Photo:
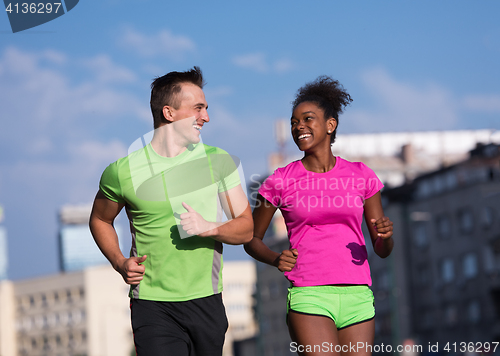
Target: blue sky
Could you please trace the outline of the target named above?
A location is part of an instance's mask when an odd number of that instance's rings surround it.
[[[322,74],[333,76],[341,82],[355,100],[340,118],[338,134],[380,132],[499,128],[500,106],[500,3],[495,1],[371,1],[291,1],[215,2],[195,1],[171,2],[147,1],[83,0],[67,14],[36,28],[12,34],[6,12],[0,17],[0,204],[4,207],[6,227],[8,231],[9,278],[18,279],[57,272],[57,211],[64,204],[90,203],[97,191],[100,174],[109,163],[126,154],[129,144],[153,128],[149,108],[150,83],[153,78],[173,70],[186,70],[197,64],[205,73],[207,84],[205,91],[212,121],[203,128],[203,142],[223,148],[241,158],[246,176],[267,174],[267,155],[277,149],[273,137],[273,122],[279,118],[289,118],[292,97],[300,86]],[[225,250],[226,259],[242,257],[241,248]],[[287,149],[293,153],[294,147],[289,143]]]

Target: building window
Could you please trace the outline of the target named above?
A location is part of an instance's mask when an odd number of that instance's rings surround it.
[[[428,196],[432,193],[432,187],[429,181],[430,180],[425,179],[421,181],[420,181],[417,187],[417,196],[423,198],[427,197]]]
[[[480,303],[476,300],[472,300],[474,301],[469,302],[467,309],[467,314],[468,320],[472,323],[477,323],[480,319],[481,314],[480,307]]]
[[[444,313],[446,314],[444,316],[445,322],[448,326],[453,326],[457,324],[458,320],[458,314],[457,309],[455,305],[448,305],[445,309]]]
[[[444,191],[446,182],[444,176],[440,175],[435,175],[432,180],[434,193],[437,194],[441,193]]]
[[[422,248],[428,245],[428,238],[426,226],[424,223],[417,223],[415,224],[414,233],[414,242],[417,247]]]
[[[465,234],[469,234],[473,231],[474,225],[473,215],[471,209],[466,208],[459,211],[458,214],[459,224],[461,232]]]
[[[450,258],[446,258],[448,259],[444,259],[441,263],[441,278],[444,283],[448,283],[454,280],[455,276],[454,265],[453,260]]]
[[[448,171],[446,174],[446,185],[449,190],[451,190],[457,187],[458,183],[456,172],[452,171]]]
[[[482,253],[483,257],[482,258],[484,271],[488,273],[493,273],[496,269],[496,261],[494,249],[490,246],[488,245],[483,247],[483,249]]]
[[[476,255],[474,253],[470,253],[466,255],[465,255],[463,259],[463,273],[464,277],[468,279],[476,277],[478,273],[478,263]]]
[[[441,215],[437,217],[436,222],[436,226],[438,235],[440,238],[447,239],[451,236],[451,225],[449,217],[446,215]]]
[[[42,307],[46,307],[48,306],[47,301],[47,297],[45,293],[42,293],[40,297]]]
[[[495,212],[493,208],[488,206],[484,207],[483,206],[481,217],[481,225],[483,229],[489,229],[493,225],[495,218]]]

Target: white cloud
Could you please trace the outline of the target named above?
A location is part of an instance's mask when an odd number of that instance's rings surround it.
[[[276,72],[281,73],[288,72],[294,69],[297,66],[289,59],[283,58],[285,59],[281,59],[274,62],[273,67]]]
[[[35,195],[55,191],[60,200],[93,199],[88,194],[91,189],[95,195],[99,175],[107,164],[126,154],[126,147],[118,141],[99,142],[98,138],[106,128],[111,131],[114,125],[118,125],[123,117],[132,118],[142,117],[151,120],[147,103],[141,103],[135,94],[127,90],[121,85],[116,88],[112,84],[135,79],[134,73],[117,65],[108,56],[98,56],[73,62],[72,73],[82,71],[84,79],[76,83],[69,77],[64,68],[54,64],[64,63],[66,55],[54,52],[27,52],[14,48],[9,48],[0,53],[0,105],[2,109],[0,137],[0,148],[9,150],[10,154],[0,161],[1,181],[10,187],[2,187],[2,199],[7,200],[10,193],[26,190]],[[105,75],[112,67],[116,70]],[[47,200],[43,204],[52,204]]]
[[[459,119],[458,110],[459,112],[458,102],[450,91],[445,88],[433,83],[422,85],[417,85],[396,80],[385,69],[374,69],[362,73],[362,81],[369,94],[376,102],[375,106],[367,109],[346,109],[346,121],[345,125],[340,117],[340,125],[353,126],[357,131],[366,132],[376,132],[391,131],[412,130],[453,129],[457,124]]]
[[[93,72],[95,76],[97,81],[104,83],[119,83],[134,82],[136,79],[136,75],[130,70],[124,67],[118,65],[112,61],[108,55],[98,55],[92,58],[83,60],[83,65],[88,68]]]
[[[271,70],[275,72],[280,73],[288,72],[296,67],[295,65],[290,59],[284,58],[273,61],[268,61],[265,53],[259,52],[247,54],[234,56],[232,59],[233,64],[239,67],[252,70],[259,73],[267,73],[271,71]]]
[[[500,113],[500,94],[491,94],[489,95],[471,95],[465,96],[463,100],[463,104],[466,109],[474,110],[484,112]]]
[[[86,126],[90,118],[110,120],[117,119],[127,115],[150,120],[148,105],[139,101],[135,95],[120,86],[116,88],[112,85],[119,77],[123,80],[133,80],[134,74],[126,69],[114,64],[109,57],[100,56],[79,62],[72,70],[85,72],[89,65],[92,69],[90,75],[85,75],[85,79],[77,84],[71,83],[69,76],[64,72],[64,68],[54,68],[44,63],[44,53],[23,52],[15,48],[8,48],[0,57],[0,104],[4,129],[0,131],[0,138],[5,141],[18,140],[20,136],[25,138],[27,146],[37,138],[44,137],[54,138],[69,134],[78,134],[74,131]],[[115,72],[104,74],[111,67],[118,68]]]
[[[67,57],[65,54],[58,51],[48,49],[40,53],[40,58],[43,58],[52,63],[55,64],[59,65],[63,65],[67,63]]]
[[[176,35],[168,30],[163,30],[155,34],[142,34],[131,28],[126,28],[119,42],[120,46],[129,50],[143,57],[147,57],[164,56],[175,60],[179,60],[183,58],[185,54],[194,52],[196,49],[196,45],[189,37],[182,35]]]
[[[254,71],[263,73],[269,71],[269,66],[266,61],[266,56],[262,53],[254,53],[250,54],[235,56],[233,58],[233,63],[237,66],[242,68],[254,70]]]

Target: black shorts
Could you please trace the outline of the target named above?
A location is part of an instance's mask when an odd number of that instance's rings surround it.
[[[135,299],[131,299],[131,311],[132,325],[137,356],[221,356],[226,332],[228,327],[228,323],[221,293],[208,297],[182,302],[161,302]]]

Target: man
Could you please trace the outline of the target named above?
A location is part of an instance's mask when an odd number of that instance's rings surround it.
[[[241,185],[235,160],[223,150],[203,144],[200,140],[200,132],[209,119],[207,111],[208,106],[202,89],[204,84],[201,69],[195,67],[187,72],[172,72],[156,79],[152,82],[151,105],[155,129],[151,142],[108,166],[102,176],[90,219],[90,227],[96,243],[112,265],[130,287],[132,323],[137,354],[150,356],[161,355],[181,356],[186,355],[221,355],[227,324],[227,320],[221,296],[222,286],[222,243],[241,244],[251,241],[253,226],[250,208]],[[113,222],[124,206],[131,225],[132,243],[131,257],[125,258],[120,250]],[[220,214],[223,209],[229,221],[222,223]]]

